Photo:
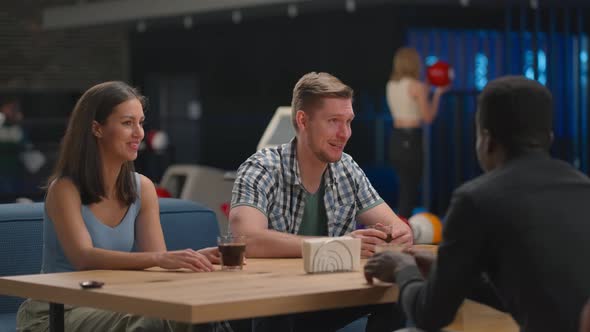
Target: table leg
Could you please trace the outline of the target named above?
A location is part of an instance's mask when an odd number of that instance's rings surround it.
[[[64,332],[64,305],[56,303],[50,303],[49,312],[50,328],[50,332]]]

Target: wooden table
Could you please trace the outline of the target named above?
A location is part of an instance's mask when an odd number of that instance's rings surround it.
[[[185,271],[165,271],[158,269],[142,271],[99,270],[38,275],[31,275],[0,278],[0,294],[32,298],[53,303],[52,330],[63,330],[63,304],[92,307],[186,322],[198,323],[339,308],[397,301],[398,289],[394,284],[378,283],[372,286],[367,285],[361,271],[355,272],[309,275],[304,273],[302,259],[249,259],[245,270],[237,272],[194,273]],[[509,316],[486,306],[470,301],[465,301],[455,320],[447,329],[454,331],[487,332],[518,332],[518,327]],[[78,283],[85,280],[98,280],[106,283],[101,289],[83,290]]]
[[[459,332],[518,332],[521,330],[510,315],[496,310],[488,306],[469,300],[465,300],[459,309],[452,324],[444,329],[448,331]]]
[[[217,271],[210,273],[195,273],[183,271],[165,271],[158,269],[140,271],[100,270],[7,277],[0,278],[0,294],[31,298],[52,303],[55,330],[61,329],[58,315],[63,320],[63,304],[98,308],[185,322],[198,323],[338,308],[396,301],[398,293],[396,285],[380,283],[371,286],[366,284],[361,271],[353,272],[309,275],[304,272],[302,259],[249,259],[244,271],[233,272]],[[97,280],[105,283],[102,288],[90,290],[81,289],[79,283],[85,280]]]

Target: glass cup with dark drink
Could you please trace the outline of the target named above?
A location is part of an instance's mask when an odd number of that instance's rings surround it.
[[[376,229],[385,233],[388,236],[383,240],[388,243],[389,243],[393,240],[392,233],[392,226],[390,225],[384,225],[379,223],[375,225],[370,225],[366,227]]]
[[[246,245],[246,236],[230,235],[224,235],[218,237],[218,247],[221,257],[221,266],[222,270],[226,270],[230,271],[235,270],[242,270],[244,260]]]

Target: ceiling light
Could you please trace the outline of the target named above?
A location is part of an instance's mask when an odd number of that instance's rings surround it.
[[[141,33],[145,32],[147,28],[145,21],[138,21],[136,27],[137,31]]]
[[[356,4],[355,0],[346,0],[345,7],[347,12],[351,13],[355,12],[356,8]]]
[[[232,13],[232,22],[235,24],[239,24],[242,20],[242,15],[241,11],[237,10],[234,10]]]
[[[185,16],[183,20],[183,24],[186,29],[188,29],[192,28],[193,24],[193,18],[190,16]]]
[[[289,4],[287,8],[287,13],[290,18],[295,18],[298,14],[298,9],[296,5],[294,4]]]

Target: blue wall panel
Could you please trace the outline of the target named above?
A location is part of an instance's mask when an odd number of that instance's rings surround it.
[[[442,202],[457,185],[481,173],[477,164],[474,149],[474,116],[476,109],[476,96],[486,83],[495,78],[508,74],[523,75],[536,79],[550,88],[555,96],[555,145],[552,152],[555,156],[572,163],[587,172],[588,147],[587,116],[588,37],[579,30],[577,35],[568,27],[571,23],[570,12],[564,11],[562,22],[564,28],[557,32],[555,13],[549,13],[547,30],[541,32],[540,17],[536,17],[530,22],[537,28],[532,32],[527,29],[527,16],[525,10],[518,10],[515,15],[521,20],[516,31],[508,27],[504,31],[486,30],[412,29],[407,32],[407,44],[416,48],[427,63],[436,58],[449,62],[456,71],[452,89],[443,99],[439,115],[429,130],[430,154],[425,176],[425,205],[432,205],[432,209],[445,208],[448,202]],[[507,11],[507,21],[512,20],[514,12]]]

